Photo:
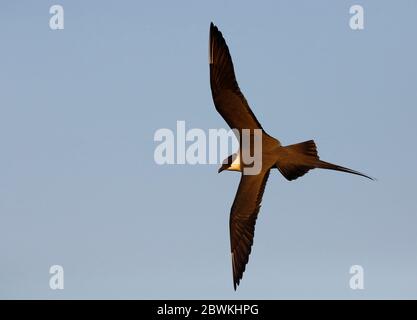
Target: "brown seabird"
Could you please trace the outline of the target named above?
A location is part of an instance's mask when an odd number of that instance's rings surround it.
[[[228,47],[221,33],[212,22],[210,26],[209,48],[210,82],[214,104],[217,110],[227,123],[231,129],[236,129],[241,138],[243,129],[260,129],[262,133],[262,165],[260,173],[256,175],[243,174],[243,170],[246,165],[241,159],[242,145],[240,140],[240,150],[226,159],[218,171],[226,170],[242,172],[238,189],[230,213],[230,237],[234,290],[239,284],[250,255],[254,234],[256,220],[258,215],[265,186],[271,169],[277,168],[285,178],[290,181],[302,176],[312,169],[318,168],[336,170],[358,175],[374,180],[365,174],[320,160],[316,148],[315,142],[311,140],[283,147],[280,142],[266,133],[253,113],[240,89],[236,80],[233,64]]]

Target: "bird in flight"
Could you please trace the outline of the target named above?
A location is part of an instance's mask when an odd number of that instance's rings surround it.
[[[229,224],[234,291],[239,284],[249,259],[254,236],[255,224],[260,208],[265,186],[271,170],[275,168],[289,181],[295,180],[315,168],[335,170],[362,176],[373,180],[373,178],[354,170],[320,160],[317,151],[315,142],[311,140],[286,146],[282,146],[280,142],[266,133],[250,108],[244,96],[240,90],[235,76],[234,67],[228,47],[219,29],[212,22],[210,26],[209,46],[210,85],[215,108],[225,120],[231,129],[235,129],[241,136],[242,130],[247,129],[251,130],[260,129],[262,136],[262,164],[260,173],[254,175],[244,174],[245,161],[241,161],[243,144],[239,140],[240,150],[224,160],[219,172],[225,170],[241,172],[241,178],[235,198],[231,208]]]

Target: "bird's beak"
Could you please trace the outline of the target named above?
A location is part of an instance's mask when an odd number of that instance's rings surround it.
[[[218,173],[220,173],[225,170],[224,166],[222,166],[218,169]]]

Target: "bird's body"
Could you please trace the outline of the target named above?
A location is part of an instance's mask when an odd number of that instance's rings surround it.
[[[285,178],[290,181],[302,176],[310,170],[317,168],[327,169],[345,172],[371,178],[359,172],[320,160],[315,143],[311,140],[287,146],[282,146],[279,140],[267,134],[251,110],[237,83],[232,60],[226,43],[220,31],[211,22],[210,29],[209,50],[210,82],[213,99],[216,108],[231,128],[236,129],[241,136],[244,129],[248,129],[253,136],[256,129],[261,131],[262,150],[261,157],[261,171],[255,175],[244,174],[244,168],[251,165],[246,164],[242,155],[245,151],[253,153],[253,145],[248,146],[252,150],[241,150],[245,148],[240,140],[240,150],[226,159],[218,171],[241,171],[241,180],[230,212],[230,231],[233,277],[233,282],[235,290],[241,279],[250,255],[254,234],[255,225],[261,204],[263,194],[271,169],[278,169]]]

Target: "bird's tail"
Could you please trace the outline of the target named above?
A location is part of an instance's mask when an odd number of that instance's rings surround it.
[[[374,179],[360,172],[344,167],[340,166],[320,160],[317,152],[316,143],[312,140],[311,140],[300,143],[291,145],[284,147],[286,152],[284,157],[280,157],[276,164],[276,166],[287,180],[294,180],[308,172],[310,170],[316,168],[327,169],[345,172],[365,177],[374,181]]]

